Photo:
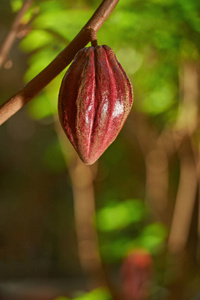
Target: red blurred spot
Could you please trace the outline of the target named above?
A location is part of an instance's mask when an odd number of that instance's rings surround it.
[[[125,300],[144,300],[148,299],[150,283],[153,266],[153,261],[151,255],[147,250],[143,249],[135,249],[126,256],[122,265],[121,273],[122,277],[122,288]]]

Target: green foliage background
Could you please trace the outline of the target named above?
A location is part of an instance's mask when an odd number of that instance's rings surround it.
[[[200,20],[199,16],[200,2],[188,0],[121,0],[113,12],[98,33],[98,42],[111,47],[130,78],[134,88],[134,99],[133,112],[116,140],[100,158],[95,183],[97,213],[95,223],[99,237],[101,254],[105,263],[117,266],[128,251],[134,247],[145,247],[154,255],[156,263],[156,272],[154,288],[158,290],[173,281],[173,269],[166,276],[165,281],[162,280],[162,256],[166,249],[166,240],[171,220],[170,209],[167,223],[155,218],[153,209],[144,203],[146,195],[146,181],[145,158],[136,135],[140,131],[135,120],[140,116],[146,119],[150,128],[158,134],[166,130],[170,130],[177,126],[184,128],[186,122],[184,118],[180,121],[182,95],[180,91],[180,75],[184,62],[199,64],[200,46]],[[55,122],[57,115],[57,101],[59,89],[65,70],[56,78],[33,100],[26,107],[3,126],[0,134],[1,138],[0,156],[1,160],[1,191],[1,234],[5,242],[0,253],[2,268],[1,277],[9,278],[18,270],[15,263],[21,260],[18,273],[23,274],[23,266],[29,266],[27,275],[38,274],[34,267],[35,263],[40,270],[40,274],[55,276],[77,275],[80,271],[78,263],[73,212],[73,200],[70,180],[59,139],[56,133]],[[2,97],[7,97],[22,85],[22,80],[27,82],[40,72],[75,36],[87,21],[100,2],[95,0],[59,1],[48,0],[44,1],[35,0],[33,5],[23,18],[25,23],[37,14],[30,25],[30,31],[10,54],[14,65],[12,71],[2,69],[2,79],[1,84]],[[175,157],[170,175],[170,206],[174,205],[179,172],[177,156]],[[97,289],[95,296],[87,296],[79,299],[107,299],[108,295]],[[15,12],[20,8],[22,1],[11,0],[9,10]],[[196,284],[188,285],[188,294],[196,293]],[[66,150],[67,159],[70,163],[70,150]],[[188,115],[192,117],[194,112],[187,110]],[[194,274],[192,269],[190,276],[191,283]],[[165,292],[159,294],[162,300],[165,296]],[[6,265],[7,261],[10,265],[10,272]],[[158,294],[154,293],[155,300]],[[197,141],[199,136],[197,131]]]

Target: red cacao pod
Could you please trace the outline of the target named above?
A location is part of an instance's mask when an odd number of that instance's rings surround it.
[[[126,256],[123,262],[121,270],[122,280],[123,300],[145,300],[149,298],[150,287],[151,277],[153,269],[153,260],[151,254],[145,249],[134,249]]]
[[[58,108],[60,121],[65,133],[81,158],[86,164],[93,164],[102,154],[115,139],[120,131],[131,109],[133,98],[132,86],[125,72],[119,63],[113,51],[110,47],[103,45],[104,46],[89,47],[81,49],[76,55],[71,65],[67,71],[62,81],[59,96]]]

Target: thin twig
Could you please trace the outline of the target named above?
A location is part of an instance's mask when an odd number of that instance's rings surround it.
[[[2,124],[13,115],[35,96],[51,81],[69,64],[75,55],[81,48],[85,47],[90,40],[90,34],[91,30],[95,31],[97,32],[106,20],[119,1],[120,0],[104,0],[98,8],[90,19],[77,35],[68,45],[63,51],[59,53],[57,57],[44,69],[35,77],[23,88],[4,103],[0,108],[0,125]]]
[[[32,0],[26,0],[18,13],[14,21],[10,30],[3,43],[0,50],[0,68],[1,68],[6,59],[11,48],[14,42],[17,37],[19,29],[20,29],[21,21],[22,18],[26,11],[28,10],[32,3]]]

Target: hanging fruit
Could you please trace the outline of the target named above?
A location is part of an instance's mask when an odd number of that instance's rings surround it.
[[[113,50],[109,47],[105,45],[101,46],[97,45],[81,49],[76,55],[71,65],[63,78],[60,90],[58,108],[60,121],[64,131],[77,152],[84,163],[89,164],[93,164],[103,153],[115,139],[123,126],[131,109],[133,98],[133,93],[131,84],[129,79],[116,57]]]

